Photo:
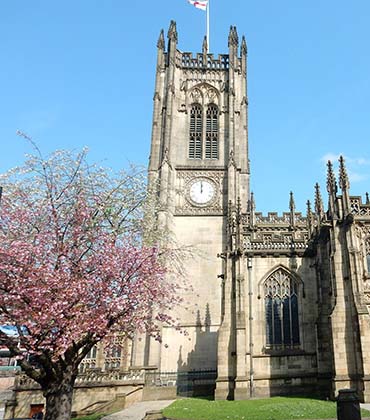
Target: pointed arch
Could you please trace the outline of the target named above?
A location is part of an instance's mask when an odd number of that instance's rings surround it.
[[[299,297],[302,281],[297,275],[282,265],[279,265],[270,271],[261,281],[259,285],[263,291],[265,311],[266,343],[266,348],[292,348],[300,345],[299,312]]]
[[[187,103],[190,103],[190,113],[188,157],[190,159],[219,159],[219,111],[220,93],[215,87],[205,82],[197,84],[190,89],[187,94],[188,99]]]
[[[210,84],[206,82],[202,82],[195,85],[189,89],[188,94],[188,103],[193,103],[195,102],[201,104],[202,106],[206,106],[210,104],[214,104],[219,106],[220,98],[220,91]]]
[[[261,296],[262,290],[263,285],[266,279],[270,277],[273,273],[279,270],[286,272],[286,273],[294,278],[303,290],[304,288],[304,283],[301,277],[296,273],[283,264],[277,264],[277,265],[270,269],[261,279],[258,283],[258,288],[259,296]]]

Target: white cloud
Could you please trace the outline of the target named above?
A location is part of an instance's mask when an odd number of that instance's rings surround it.
[[[370,160],[365,158],[359,157],[361,158],[356,158],[354,159],[348,158],[348,161],[351,162],[356,163],[358,165],[370,165]]]
[[[348,170],[348,175],[350,182],[358,182],[366,180],[369,177],[365,175],[355,172],[351,171],[353,170]]]
[[[330,160],[332,162],[337,162],[341,154],[328,153],[323,156],[322,156],[320,160],[326,163]]]
[[[370,165],[370,159],[363,157],[350,157],[345,155],[341,153],[336,153],[328,152],[319,159],[326,164],[330,160],[333,164],[336,171],[338,167],[338,161],[340,156],[343,156],[345,161],[350,182],[354,183],[363,181],[369,178],[369,173],[361,173],[365,169],[364,166]]]

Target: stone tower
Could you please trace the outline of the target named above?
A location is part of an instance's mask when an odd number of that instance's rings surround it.
[[[216,399],[244,399],[261,396],[301,394],[335,398],[340,388],[354,387],[365,402],[370,401],[370,358],[367,353],[370,343],[370,201],[368,195],[364,204],[360,197],[349,196],[349,182],[342,157],[339,164],[342,195],[338,195],[332,164],[328,164],[327,186],[329,205],[325,213],[319,187],[316,183],[314,209],[307,202],[307,216],[296,211],[294,196],[290,192],[288,211],[279,216],[275,211],[264,215],[256,211],[255,199],[249,188],[247,71],[247,46],[243,36],[240,47],[236,28],[231,26],[228,39],[228,54],[215,57],[207,52],[207,38],[203,43],[202,52],[195,55],[178,51],[176,23],[171,21],[168,33],[168,44],[166,49],[163,30],[158,41],[151,151],[149,167],[149,185],[156,190],[160,205],[158,224],[165,227],[183,247],[190,247],[194,256],[186,262],[187,283],[192,287],[181,292],[185,303],[176,309],[174,314],[187,333],[186,337],[174,328],[162,327],[163,345],[148,337],[140,337],[134,342],[131,366],[157,371],[160,385],[167,374],[172,372],[172,380],[165,383],[168,390],[171,384],[177,391],[198,379],[202,380],[204,370],[214,373],[212,387]]]
[[[168,43],[166,49],[164,34],[162,30],[157,44],[157,57],[151,149],[149,168],[149,183],[157,186],[162,210],[158,216],[159,223],[167,227],[179,244],[191,247],[195,257],[187,262],[186,272],[187,280],[193,291],[184,294],[184,307],[178,309],[176,314],[188,334],[187,338],[169,327],[162,330],[163,346],[148,339],[134,344],[133,365],[155,367],[163,371],[185,371],[217,368],[217,345],[221,314],[223,259],[216,257],[227,245],[227,209],[229,205],[246,210],[249,196],[249,176],[247,120],[248,114],[247,85],[247,45],[243,36],[240,48],[236,27],[230,27],[228,42],[229,53],[215,57],[207,52],[207,38],[204,39],[202,52],[195,55],[179,51],[176,23],[172,20],[168,32]]]

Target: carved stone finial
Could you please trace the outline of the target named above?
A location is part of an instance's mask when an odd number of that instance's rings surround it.
[[[159,36],[157,44],[157,48],[160,49],[164,50],[165,46],[164,34],[164,30],[162,29]]]
[[[241,213],[241,200],[240,196],[238,196],[237,201],[237,212],[238,218],[240,217]]]
[[[234,26],[234,41],[236,46],[238,46],[239,42],[239,39],[236,26]]]
[[[178,37],[176,26],[176,22],[173,20],[171,20],[168,32],[168,39],[173,40],[177,43]]]
[[[247,45],[246,40],[244,35],[242,36],[241,51],[241,55],[247,55]]]
[[[229,159],[229,167],[233,165],[236,166],[234,156],[234,151],[232,150],[230,150]]]
[[[249,204],[250,220],[250,225],[253,226],[255,225],[255,210],[256,208],[254,194],[255,193],[251,192]]]
[[[294,212],[295,210],[295,205],[293,192],[291,190],[290,195],[290,199],[289,204],[290,212]]]
[[[228,219],[229,227],[232,227],[233,223],[233,217],[232,206],[232,202],[233,201],[229,200],[228,207]]]
[[[205,36],[203,42],[202,49],[203,63],[203,67],[207,67],[207,57],[208,47],[207,36]]]
[[[293,193],[294,192],[290,192],[290,199],[289,203],[290,213],[290,223],[293,228],[294,228],[296,219],[295,218],[295,205]]]
[[[311,204],[310,200],[307,200],[307,225],[310,236],[312,233],[313,221],[313,217],[311,208]]]
[[[333,168],[332,162],[329,160],[327,164],[327,190],[329,194],[336,194],[337,192],[337,185],[334,173]]]
[[[366,192],[366,205],[369,205],[370,203],[369,194],[370,193]]]
[[[307,217],[310,217],[312,214],[311,208],[311,204],[310,200],[307,200]]]
[[[228,38],[228,46],[230,47],[233,43],[233,28],[231,25],[230,28]]]
[[[315,213],[320,217],[321,217],[324,211],[323,202],[320,190],[320,187],[318,183],[316,183],[315,186]]]
[[[348,177],[343,156],[341,155],[339,159],[339,184],[342,191],[344,190],[348,190],[350,186]]]
[[[206,55],[208,52],[208,45],[207,36],[204,36],[202,47],[202,51],[203,55]]]
[[[228,45],[229,47],[233,46],[237,46],[238,44],[238,37],[237,33],[236,28],[235,26],[230,26],[230,29],[228,39]]]
[[[254,194],[255,193],[251,192],[251,197],[250,199],[251,207],[250,211],[253,212],[255,211],[255,201]]]

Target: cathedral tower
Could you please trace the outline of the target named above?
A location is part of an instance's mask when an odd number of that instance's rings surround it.
[[[149,168],[149,183],[157,187],[161,208],[158,222],[167,227],[179,244],[190,247],[194,255],[187,263],[186,272],[187,280],[193,291],[183,294],[184,304],[175,314],[181,321],[181,325],[189,335],[185,337],[170,327],[162,330],[163,345],[145,339],[134,345],[133,362],[134,366],[152,366],[164,371],[190,371],[204,369],[217,369],[217,352],[218,332],[221,321],[223,259],[216,257],[227,245],[227,209],[230,204],[246,210],[249,196],[249,174],[247,121],[248,115],[247,84],[247,48],[244,36],[240,46],[236,28],[231,26],[228,39],[228,53],[215,57],[207,51],[207,38],[204,39],[202,52],[195,54],[179,51],[176,24],[173,20],[169,26],[167,48],[162,30],[157,45],[157,57],[151,149]]]
[[[163,344],[148,337],[136,340],[133,346],[131,366],[153,370],[156,379],[149,383],[176,387],[178,393],[203,377],[204,371],[212,372],[212,384],[216,399],[243,399],[295,393],[333,398],[341,387],[354,387],[365,402],[370,400],[370,359],[366,354],[370,341],[370,199],[363,204],[360,197],[349,197],[349,183],[343,159],[340,160],[340,184],[343,196],[338,196],[332,165],[328,166],[329,209],[324,211],[320,190],[316,184],[315,210],[308,201],[306,217],[296,211],[293,193],[289,196],[289,211],[279,216],[275,211],[264,215],[256,211],[254,197],[249,190],[247,67],[247,46],[243,36],[240,45],[236,28],[231,26],[228,38],[228,53],[215,57],[207,51],[207,38],[203,43],[202,52],[195,55],[177,49],[178,37],[175,21],[170,23],[166,48],[164,33],[160,33],[158,42],[151,150],[149,169],[149,184],[157,193],[159,204],[158,224],[170,232],[180,246],[191,248],[193,256],[186,261],[186,281],[191,288],[182,291],[183,303],[172,314],[188,334],[182,334],[174,328],[162,327]]]

